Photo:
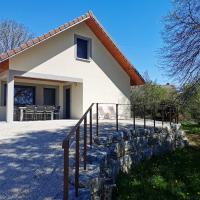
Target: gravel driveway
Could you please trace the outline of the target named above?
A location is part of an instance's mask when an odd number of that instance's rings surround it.
[[[63,158],[62,141],[71,128],[78,120],[55,120],[53,121],[21,122],[5,123],[1,122],[0,125],[0,200],[39,200],[62,199],[63,195],[62,188],[63,190]],[[99,131],[115,130],[115,120],[110,121],[105,121],[99,124],[101,130]],[[119,126],[124,127],[132,127],[133,120],[126,121],[120,121]],[[143,120],[136,120],[136,124],[142,126],[143,124]],[[153,126],[153,121],[147,121],[147,125]],[[161,122],[157,122],[157,126],[161,126]]]
[[[69,130],[76,122],[76,120],[61,120],[57,121],[26,122],[16,122],[8,124],[6,123],[0,123],[0,200],[20,199],[27,200],[52,199],[62,199],[63,167],[63,158],[62,141]]]

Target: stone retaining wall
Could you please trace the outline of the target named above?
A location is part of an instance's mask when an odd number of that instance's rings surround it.
[[[87,157],[87,169],[88,170],[84,171],[82,161],[80,164],[79,191],[79,199],[108,199],[108,200],[112,198],[112,191],[115,186],[116,178],[120,171],[128,172],[132,165],[135,165],[146,159],[150,159],[154,155],[160,155],[174,150],[177,148],[182,148],[189,143],[188,142],[184,132],[180,129],[180,125],[171,125],[171,127],[167,127],[163,129],[156,128],[156,131],[152,128],[145,129],[141,128],[137,128],[135,131],[131,130],[126,130],[115,132],[102,134],[98,137],[94,138],[94,145],[91,147],[88,146]],[[74,173],[75,169],[74,152],[74,144],[72,144],[70,156],[70,177],[71,189],[69,195],[70,199],[74,199]],[[83,149],[81,148],[80,152],[82,153]]]

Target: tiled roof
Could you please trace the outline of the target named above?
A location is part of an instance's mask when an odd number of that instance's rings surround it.
[[[2,62],[7,59],[29,48],[38,44],[39,43],[43,42],[43,41],[48,39],[53,36],[67,29],[68,29],[74,25],[83,21],[90,17],[88,13],[87,14],[77,18],[57,28],[52,30],[45,34],[41,36],[30,40],[16,48],[12,50],[10,50],[4,53],[0,54],[0,62]]]
[[[86,23],[91,29],[98,38],[111,54],[118,62],[126,72],[127,72],[131,79],[131,84],[136,85],[144,84],[144,80],[142,77],[130,62],[124,56],[116,45],[105,31],[101,24],[100,24],[91,11],[90,11],[85,14],[57,28],[52,30],[45,34],[41,36],[28,41],[27,42],[12,50],[10,50],[4,53],[0,54],[0,64],[4,61],[5,61],[14,56],[38,44],[62,32],[72,27],[73,26],[85,21]]]

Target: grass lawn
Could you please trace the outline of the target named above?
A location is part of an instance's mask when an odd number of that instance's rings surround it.
[[[192,122],[182,122],[182,129],[184,129],[190,142],[192,146],[195,146],[200,148],[200,125],[196,123]]]
[[[126,199],[141,200],[200,200],[200,143],[196,142],[194,146],[193,145],[180,150],[158,157],[154,157],[151,159],[143,162],[139,165],[132,168],[128,174],[120,174],[118,178],[117,185],[117,189],[115,193],[115,199],[126,200]],[[183,127],[187,132],[189,136],[195,136],[200,140],[200,127],[195,124],[184,123]]]
[[[181,125],[182,123],[182,127],[186,132],[188,134],[196,134],[200,135],[200,125],[196,123],[192,122],[182,122]]]

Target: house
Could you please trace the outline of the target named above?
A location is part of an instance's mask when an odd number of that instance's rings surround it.
[[[9,51],[0,55],[0,120],[5,120],[12,123],[14,116],[15,108],[26,105],[56,105],[60,107],[60,118],[80,118],[84,112],[92,102],[96,102],[129,103],[130,89],[131,85],[139,85],[144,84],[144,80],[134,67],[125,57],[118,48],[92,13],[90,12],[41,36],[29,41],[17,48]]]

